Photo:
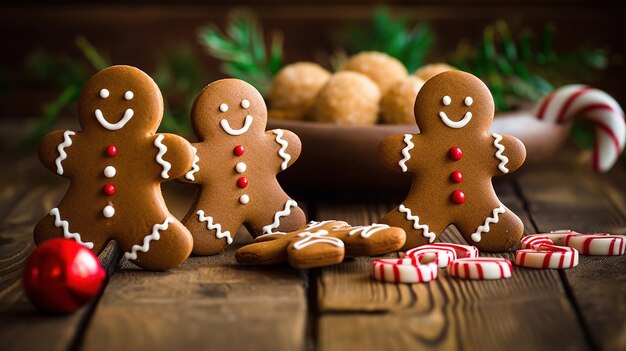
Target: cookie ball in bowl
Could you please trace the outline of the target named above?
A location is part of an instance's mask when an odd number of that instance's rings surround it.
[[[371,79],[364,75],[356,72],[343,71],[335,74],[322,89],[318,95],[312,110],[311,115],[313,119],[320,122],[333,123],[340,125],[372,125],[376,123],[378,115],[381,95],[380,89]]]
[[[414,105],[417,94],[424,83],[423,80],[415,76],[410,76],[396,83],[392,86],[382,98],[381,104],[382,122],[390,124],[415,124],[414,109]]]
[[[372,51],[370,52],[363,52],[353,56],[349,59],[343,68],[346,71],[352,71],[361,73],[367,76],[375,82],[379,87],[382,94],[385,94],[390,87],[395,83],[407,77],[408,73],[406,69],[402,63],[396,59],[384,53]]]
[[[436,75],[447,71],[454,70],[458,69],[445,63],[435,63],[431,64],[425,65],[419,68],[414,72],[414,76],[416,76],[421,79],[425,82]]]
[[[297,120],[303,119],[312,106],[319,91],[328,81],[332,74],[316,63],[306,62],[299,62],[285,66],[279,71],[272,81],[269,97],[271,109],[270,118]]]

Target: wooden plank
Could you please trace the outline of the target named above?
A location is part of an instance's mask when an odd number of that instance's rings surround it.
[[[387,349],[523,349],[584,348],[586,344],[581,328],[556,271],[521,269],[515,266],[512,279],[497,281],[470,281],[451,279],[442,270],[438,279],[430,284],[401,285],[377,282],[369,278],[373,258],[356,258],[341,265],[322,269],[317,272],[318,308],[321,316],[317,327],[319,350],[333,350],[347,347],[364,350]],[[335,218],[344,219],[355,224],[366,224],[375,221],[391,206],[336,203],[319,205],[317,209],[317,219]],[[520,216],[530,232],[534,229],[512,187],[506,183],[500,183],[497,188],[504,203]],[[459,242],[461,236],[449,227],[445,236],[448,241]],[[513,259],[512,252],[494,255]]]
[[[573,168],[567,165],[560,165],[556,167],[545,167],[532,173],[525,174],[519,178],[521,193],[526,200],[532,220],[540,231],[547,231],[562,228],[569,228],[581,232],[607,232],[626,235],[626,213],[624,206],[626,202],[626,172],[623,168],[615,170],[611,178],[595,175],[585,169]],[[626,270],[626,256],[612,257],[594,257],[581,255],[579,266],[562,272],[563,279],[582,319],[585,330],[595,348],[606,350],[626,350]]]

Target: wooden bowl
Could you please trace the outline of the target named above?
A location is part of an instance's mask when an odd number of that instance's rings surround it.
[[[302,141],[303,147],[300,159],[279,177],[281,182],[288,187],[303,189],[316,189],[320,188],[333,189],[339,188],[346,189],[372,188],[384,191],[389,190],[406,189],[410,184],[411,178],[383,167],[377,163],[377,147],[381,140],[390,135],[407,133],[418,134],[420,129],[415,125],[379,125],[363,127],[350,127],[324,123],[301,121],[289,121],[270,119],[268,123],[268,129],[280,128],[290,130],[296,133]],[[512,135],[518,138],[525,144],[527,151],[527,164],[544,160],[552,156],[568,136],[572,124],[562,124],[558,125],[539,121],[529,111],[517,111],[517,112],[497,114],[490,130],[495,133]]]

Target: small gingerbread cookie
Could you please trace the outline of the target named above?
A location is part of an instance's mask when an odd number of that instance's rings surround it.
[[[459,71],[447,71],[428,80],[421,89],[415,101],[415,119],[421,131],[419,135],[408,134],[391,136],[383,140],[379,147],[379,161],[388,168],[413,175],[414,181],[407,198],[397,207],[382,218],[380,222],[403,228],[407,233],[406,249],[433,242],[448,225],[454,224],[469,243],[484,251],[502,251],[514,246],[523,233],[523,225],[520,219],[500,202],[491,183],[491,177],[511,173],[521,166],[525,159],[526,153],[524,145],[517,138],[488,132],[494,115],[494,102],[489,90],[482,81],[470,74]]]
[[[231,243],[240,226],[244,224],[253,236],[271,233],[278,230],[292,231],[306,223],[305,216],[295,201],[284,192],[276,178],[276,174],[292,165],[300,155],[301,145],[299,138],[288,130],[276,129],[266,132],[267,112],[265,103],[259,92],[252,85],[237,79],[224,79],[209,84],[197,97],[192,108],[191,123],[199,142],[192,144],[196,157],[193,165],[180,181],[199,185],[199,191],[192,207],[183,220],[184,225],[189,228],[194,238],[193,253],[200,255],[208,255],[220,253]]]
[[[78,112],[81,131],[55,131],[45,136],[40,145],[39,158],[45,167],[70,180],[70,186],[60,204],[38,223],[34,230],[35,243],[39,244],[50,238],[62,236],[77,241],[99,254],[110,240],[116,240],[128,258],[142,268],[162,270],[178,266],[191,252],[192,238],[189,232],[167,209],[160,190],[160,183],[184,175],[192,165],[193,152],[190,144],[182,138],[171,134],[155,134],[162,118],[163,104],[160,90],[152,79],[137,68],[126,66],[113,66],[100,71],[87,82],[78,101]]]
[[[235,256],[239,263],[244,264],[268,265],[289,262],[291,266],[300,269],[308,269],[341,263],[345,256],[375,256],[398,251],[404,244],[406,237],[402,229],[380,224],[353,227],[342,221],[327,220],[320,222],[311,221],[308,225],[289,233],[274,233],[261,236],[256,239],[254,243],[245,246],[236,251]]]

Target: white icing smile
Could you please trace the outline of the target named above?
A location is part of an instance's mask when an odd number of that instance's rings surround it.
[[[457,129],[465,127],[470,121],[472,118],[472,113],[468,111],[467,111],[462,119],[458,121],[453,121],[449,119],[445,112],[441,111],[440,110],[439,115],[439,116],[444,124],[446,124],[448,127]]]
[[[236,136],[241,135],[247,132],[253,121],[253,117],[251,115],[247,115],[245,119],[243,127],[239,129],[232,129],[230,125],[228,121],[229,120],[223,119],[220,121],[220,125],[225,132],[231,135]]]
[[[102,111],[99,109],[95,109],[95,115],[100,124],[105,128],[109,130],[118,130],[124,127],[130,120],[133,117],[134,113],[133,109],[128,108],[122,117],[118,122],[113,124],[108,122],[103,115]]]

